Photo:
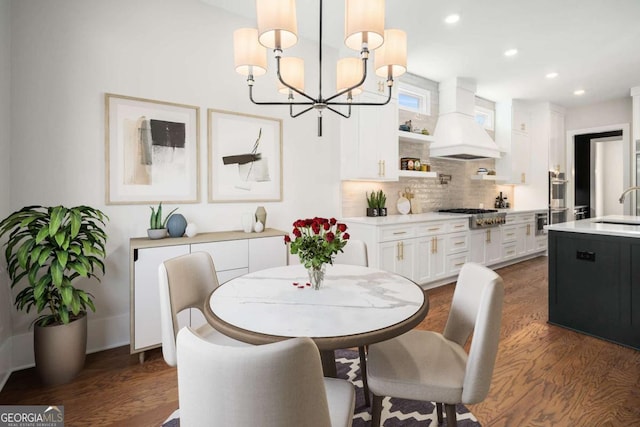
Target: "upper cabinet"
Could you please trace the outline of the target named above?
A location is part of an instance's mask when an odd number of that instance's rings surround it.
[[[353,106],[351,118],[342,120],[341,129],[341,179],[350,180],[398,181],[398,164],[399,160],[397,130],[397,100],[393,97],[388,104],[383,106]],[[356,98],[358,102],[380,102],[385,100],[386,96],[378,93],[364,92]]]
[[[528,178],[530,170],[531,144],[531,136],[530,132],[531,122],[531,113],[526,107],[526,105],[513,101],[513,102],[496,103],[495,132],[496,142],[504,154],[501,158],[496,160],[496,170],[498,175],[507,177],[507,183],[514,184],[529,184]]]

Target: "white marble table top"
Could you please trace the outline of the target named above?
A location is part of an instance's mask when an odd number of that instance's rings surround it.
[[[236,278],[218,287],[211,295],[209,307],[215,316],[233,326],[255,333],[284,337],[308,336],[314,338],[327,338],[351,336],[388,328],[404,321],[420,312],[425,315],[428,307],[423,289],[404,277],[389,272],[365,267],[336,264],[328,265],[322,289],[316,290],[305,284],[309,281],[307,273],[303,266],[297,265],[273,268],[252,273]]]

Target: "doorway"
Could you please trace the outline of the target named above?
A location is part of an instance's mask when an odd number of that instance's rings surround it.
[[[570,173],[567,195],[569,211],[569,216],[575,212],[587,217],[621,214],[631,214],[633,203],[626,199],[624,205],[620,205],[617,200],[624,189],[632,185],[631,171],[631,150],[629,134],[629,124],[622,124],[593,128],[567,131],[567,169]]]

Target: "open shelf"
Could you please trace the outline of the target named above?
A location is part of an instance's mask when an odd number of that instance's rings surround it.
[[[432,135],[425,135],[411,132],[403,131],[398,130],[398,137],[400,141],[407,142],[430,143],[436,141]]]
[[[493,175],[481,175],[475,174],[477,175],[472,175],[470,178],[473,180],[478,180],[497,181],[506,181],[509,179],[505,176]]]
[[[425,172],[421,171],[399,170],[399,176],[402,177],[423,178],[436,178],[438,177],[438,173],[433,171]]]

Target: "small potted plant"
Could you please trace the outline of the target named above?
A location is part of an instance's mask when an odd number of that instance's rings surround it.
[[[162,220],[162,202],[160,202],[156,210],[154,207],[150,207],[151,211],[150,220],[150,226],[147,232],[149,239],[159,239],[163,238],[167,236],[167,222],[172,213],[176,211],[178,208],[173,209],[165,218],[166,219]]]
[[[366,216],[371,217],[377,217],[379,214],[378,210],[377,193],[374,191],[372,191],[371,194],[366,193],[367,202],[368,206],[366,212]]]
[[[381,216],[387,216],[386,200],[387,200],[386,196],[382,190],[379,190],[377,195],[377,199],[378,215]]]
[[[87,308],[95,311],[92,295],[76,287],[77,278],[98,278],[94,272],[97,268],[104,274],[105,247],[107,236],[103,228],[108,217],[99,210],[86,206],[67,208],[63,206],[48,207],[38,206],[27,206],[13,213],[0,222],[0,236],[8,236],[5,253],[8,274],[13,288],[19,285],[24,285],[15,298],[15,307],[28,313],[34,307],[39,315],[34,322],[34,349],[36,370],[44,384],[51,385],[70,381],[83,367],[86,353],[87,331]]]

